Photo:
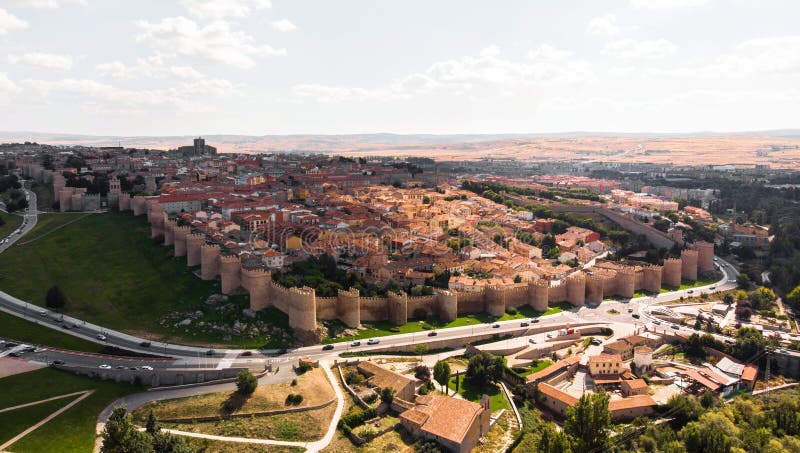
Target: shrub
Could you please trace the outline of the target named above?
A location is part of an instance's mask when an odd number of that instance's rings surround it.
[[[362,382],[363,382],[363,377],[358,372],[354,371],[349,371],[345,376],[345,382],[349,385],[358,384]]]
[[[237,392],[242,395],[250,395],[256,390],[258,383],[257,379],[249,370],[243,370],[238,373],[236,382]]]
[[[517,308],[513,307],[507,307],[506,309],[506,313],[510,315],[516,315],[517,313]]]
[[[358,426],[362,424],[366,421],[376,417],[377,414],[375,408],[371,408],[364,410],[356,411],[346,415],[341,418],[339,424],[340,427],[345,426],[352,428]]]
[[[365,403],[370,404],[374,403],[378,398],[378,394],[373,392],[369,394],[362,398]]]
[[[291,382],[291,386],[296,386],[298,382],[297,379],[293,379]]]
[[[303,396],[299,394],[288,394],[285,400],[285,405],[299,405],[303,400]]]

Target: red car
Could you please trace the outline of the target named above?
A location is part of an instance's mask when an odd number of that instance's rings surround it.
[[[428,333],[429,338],[430,337],[437,336],[438,333],[436,331],[432,331]]]

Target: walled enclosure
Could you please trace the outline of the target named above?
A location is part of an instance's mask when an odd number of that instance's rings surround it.
[[[142,197],[134,197],[133,207],[140,206],[140,215],[147,213],[150,217],[151,228],[164,235],[166,246],[171,236],[175,256],[187,256],[188,265],[196,265],[198,245],[202,279],[209,280],[221,277],[221,292],[232,295],[241,289],[250,295],[250,308],[257,311],[273,305],[288,315],[290,324],[300,336],[312,342],[318,320],[338,319],[350,327],[357,327],[364,321],[370,322],[387,320],[396,325],[403,325],[418,310],[424,310],[427,315],[437,315],[445,321],[453,321],[460,315],[485,311],[494,316],[502,316],[508,307],[527,305],[540,312],[546,311],[551,304],[566,302],[580,307],[587,301],[599,304],[605,296],[615,295],[630,298],[637,289],[658,292],[662,285],[680,286],[682,277],[696,280],[699,250],[684,250],[681,259],[665,259],[664,266],[622,267],[614,275],[602,276],[578,271],[559,282],[539,280],[516,284],[512,287],[489,287],[479,292],[460,292],[448,290],[438,290],[436,295],[413,297],[403,292],[390,294],[386,297],[362,297],[357,290],[341,290],[334,298],[318,298],[313,288],[285,288],[272,281],[270,271],[264,268],[245,268],[239,256],[223,255],[218,245],[205,243],[204,235],[192,232],[189,226],[178,226],[174,220],[165,218],[162,210]],[[708,253],[708,246],[701,246],[702,253]],[[713,244],[711,250],[713,264]],[[152,212],[143,210],[149,207]]]

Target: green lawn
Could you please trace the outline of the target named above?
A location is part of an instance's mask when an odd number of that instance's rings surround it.
[[[423,321],[419,320],[412,320],[402,326],[395,326],[387,321],[381,321],[370,323],[368,328],[358,331],[357,335],[325,339],[322,343],[332,343],[392,335],[427,331],[431,330],[482,324],[508,320],[533,318],[558,313],[573,307],[567,303],[559,303],[558,305],[551,307],[545,312],[538,312],[527,306],[518,307],[516,313],[512,314],[506,313],[500,317],[495,317],[486,313],[472,314],[461,316],[450,322],[445,322],[437,317],[430,317]],[[342,324],[337,321],[329,323],[339,329],[343,328]]]
[[[4,223],[0,227],[0,239],[4,239],[21,225],[23,220],[21,216],[10,214],[0,211],[0,218]]]
[[[104,349],[102,345],[98,344],[75,337],[62,332],[27,321],[0,311],[0,336],[22,342],[43,345],[65,349],[87,352],[100,352]]]
[[[93,449],[97,416],[109,404],[121,396],[143,390],[143,388],[125,384],[95,380],[52,369],[47,368],[0,379],[0,388],[15,390],[0,393],[0,408],[7,407],[72,392],[94,389],[94,393],[90,396],[11,446],[10,450],[16,452],[43,452],[47,451],[70,452],[87,452]],[[30,414],[24,414],[19,412],[20,419],[26,418],[35,422],[40,420]],[[62,407],[70,402],[71,398],[56,401],[61,404],[56,407]],[[0,426],[7,427],[0,419]]]
[[[471,401],[479,403],[483,394],[490,396],[490,407],[492,412],[502,409],[510,410],[511,407],[502,390],[498,384],[492,384],[482,387],[475,386],[470,381],[466,380],[463,372],[460,376],[460,384],[458,393],[465,399]],[[456,390],[455,383],[456,376],[451,376],[448,386],[451,393]]]
[[[246,295],[231,297],[232,310],[220,312],[203,304],[208,296],[220,291],[218,281],[203,281],[191,273],[196,270],[186,266],[186,258],[171,257],[172,248],[156,244],[149,239],[149,226],[145,216],[134,217],[129,213],[112,212],[105,214],[41,214],[38,225],[24,240],[5,252],[0,260],[0,289],[43,307],[46,289],[57,284],[67,296],[68,302],[65,312],[87,321],[154,339],[204,345],[226,344],[250,348],[261,347],[286,347],[286,342],[278,336],[249,338],[235,336],[226,342],[224,333],[208,327],[195,327],[199,322],[231,325],[236,318],[245,323],[261,322],[288,330],[288,317],[275,308],[261,311],[255,320],[241,316],[241,310],[249,305]],[[172,312],[193,312],[201,309],[204,313],[189,329],[173,327],[180,319],[160,325],[162,317]]]
[[[527,376],[531,374],[542,370],[546,368],[552,364],[552,361],[548,359],[541,359],[536,362],[536,364],[531,366],[527,367],[527,370],[523,373],[517,373],[523,376]]]
[[[33,425],[39,422],[52,413],[56,411],[79,396],[74,396],[8,412],[0,413],[0,424],[3,428],[0,432],[0,444],[4,443]]]
[[[711,285],[719,281],[722,276],[716,276],[712,277],[698,277],[698,280],[694,281],[686,280],[682,280],[680,287],[668,286],[666,285],[662,286],[661,293],[690,289],[702,286]]]

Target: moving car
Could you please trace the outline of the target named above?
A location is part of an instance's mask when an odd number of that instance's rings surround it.
[[[534,318],[533,320],[532,318],[530,322],[533,323],[538,323],[541,321],[538,318]]]
[[[500,326],[500,325],[496,323],[492,325],[492,328],[499,328]]]
[[[57,365],[63,365],[66,363],[62,360],[54,360],[52,363],[52,364]]]
[[[216,352],[212,349],[210,349],[206,351],[206,355],[209,356],[213,356],[215,353]]]
[[[41,347],[33,350],[34,353],[40,353],[45,352],[48,350],[45,348],[41,348]]]
[[[112,369],[112,367],[110,365],[106,364],[102,364],[98,366],[100,367],[98,368],[103,369]]]
[[[107,340],[107,337],[105,335],[101,334],[97,334],[96,337],[98,340],[105,341]]]
[[[153,367],[146,365],[144,365],[140,367],[142,370],[148,371],[152,371],[154,370]]]
[[[324,351],[332,350],[334,349],[334,345],[330,344],[326,345],[324,345],[322,349]]]
[[[671,324],[671,328],[677,330],[681,329],[680,328],[677,324],[673,324],[672,326]]]
[[[149,347],[151,346],[151,342],[149,341],[144,341],[139,344],[142,347]]]
[[[351,344],[352,347],[356,347],[361,345],[361,342],[359,341],[353,341]]]
[[[520,325],[520,327],[528,327],[529,325],[529,323],[525,322],[521,322]]]
[[[640,318],[640,315],[636,313],[634,313],[633,315],[632,313],[632,317],[636,319]]]
[[[660,325],[661,323],[661,321],[659,320],[654,320],[653,323],[655,325]]]
[[[439,334],[435,331],[431,331],[426,335],[430,337],[436,336]]]
[[[378,344],[380,341],[379,339],[375,338],[370,338],[367,343],[370,345]]]
[[[632,313],[633,311],[633,309],[632,308],[628,308],[627,311],[628,313]]]

